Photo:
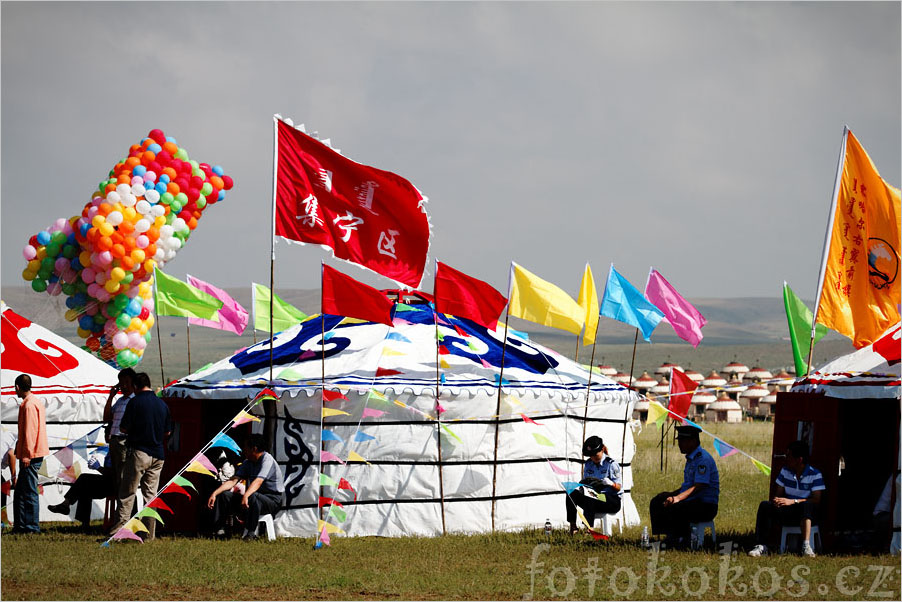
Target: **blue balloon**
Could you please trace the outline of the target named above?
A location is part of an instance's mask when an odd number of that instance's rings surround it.
[[[156,183],[154,187],[157,192],[162,195],[166,192],[167,188],[166,183],[162,181],[160,181]]]
[[[132,169],[132,175],[137,176],[144,176],[148,169],[143,165],[139,164]],[[153,152],[158,152],[157,150]],[[151,145],[151,147],[153,146],[155,145]]]
[[[212,169],[213,173],[219,176],[221,176],[225,173],[222,167],[218,165],[214,165],[211,169]]]
[[[88,298],[86,294],[82,292],[78,292],[70,298],[74,301],[76,307],[80,307],[86,305]]]
[[[103,332],[104,328],[104,324],[100,324],[94,323],[90,329],[92,332],[97,333]],[[106,344],[105,340],[102,344],[102,345],[106,345]]]
[[[143,304],[142,300],[136,297],[130,300],[126,309],[127,313],[131,316],[134,317],[140,314]]]
[[[156,154],[162,151],[162,147],[159,144],[155,143],[148,146],[147,150]],[[134,174],[134,169],[133,172]]]
[[[40,245],[46,245],[51,241],[51,236],[49,232],[45,231],[41,231],[36,235],[37,241]]]
[[[77,244],[75,234],[73,230],[67,237],[67,243],[72,245],[76,245]]]
[[[218,192],[218,196],[217,201],[223,201],[225,198],[225,191],[223,190],[221,190]]]
[[[93,316],[84,315],[79,318],[78,322],[80,327],[84,330],[94,330],[96,324],[95,324]]]
[[[167,142],[171,142],[172,143],[177,144],[177,140],[174,137],[168,136],[167,135],[166,140]]]
[[[83,267],[80,262],[79,258],[76,255],[70,262],[70,267],[76,272],[82,269]]]
[[[159,181],[165,184],[170,182],[171,180],[170,176],[167,174],[161,174],[159,177]]]
[[[80,227],[80,233],[82,237],[85,237],[92,226],[92,224],[88,222],[89,223],[83,223]]]
[[[66,307],[70,309],[73,309],[78,306],[75,302],[74,297],[68,297],[65,302]]]

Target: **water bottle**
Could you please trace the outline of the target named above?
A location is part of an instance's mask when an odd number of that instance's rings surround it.
[[[694,523],[691,527],[690,546],[692,550],[699,550],[699,539],[698,528]]]
[[[643,549],[647,549],[649,546],[649,539],[648,528],[647,526],[643,526],[640,543]]]
[[[550,519],[546,519],[546,521],[544,527],[544,532],[545,536],[550,538],[550,537],[552,533],[552,525],[550,521]]]

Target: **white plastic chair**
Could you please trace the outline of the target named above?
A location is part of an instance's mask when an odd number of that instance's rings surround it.
[[[257,525],[255,533],[259,535],[262,527],[264,527],[266,532],[267,538],[270,542],[275,539],[274,518],[272,514],[267,514],[261,516]]]
[[[622,513],[619,512],[615,514],[603,514],[595,517],[595,522],[601,521],[602,533],[608,537],[612,536],[613,530],[613,524],[616,523],[619,528],[619,533],[622,534],[623,530],[623,520]]]
[[[797,526],[783,526],[781,531],[780,554],[785,552],[788,535],[794,535],[801,536],[801,527]],[[820,535],[818,525],[812,525],[810,530],[809,543],[813,550],[820,551],[822,546],[821,536]]]

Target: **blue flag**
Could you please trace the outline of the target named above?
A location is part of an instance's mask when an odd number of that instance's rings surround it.
[[[322,441],[329,441],[327,440],[343,442],[344,441],[342,438],[332,431],[327,429],[323,429],[321,437]]]
[[[361,431],[355,433],[354,440],[358,442],[364,442],[370,440],[375,440],[376,438],[372,436]]]
[[[618,273],[612,265],[608,277],[600,309],[600,315],[609,318],[628,324],[641,330],[644,340],[648,342],[654,329],[664,317],[663,313],[646,299],[643,294]]]
[[[224,433],[219,433],[213,440],[210,445],[210,447],[222,447],[230,449],[240,456],[242,455],[242,450],[232,438]]]

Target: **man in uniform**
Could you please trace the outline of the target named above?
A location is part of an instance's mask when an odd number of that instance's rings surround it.
[[[719,496],[719,474],[715,461],[709,453],[700,446],[700,429],[692,425],[676,427],[679,449],[686,457],[683,483],[677,491],[660,493],[651,500],[649,508],[653,534],[666,534],[670,543],[680,544],[688,537],[690,523],[711,521],[717,515]]]

